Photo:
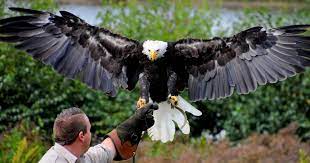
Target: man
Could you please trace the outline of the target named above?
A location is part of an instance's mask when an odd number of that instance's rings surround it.
[[[55,142],[55,145],[49,149],[41,159],[39,163],[87,163],[112,162],[112,160],[123,160],[131,158],[135,153],[143,131],[145,131],[154,124],[153,114],[153,110],[158,109],[158,106],[154,104],[149,104],[142,108],[137,110],[134,115],[122,123],[115,129],[110,132],[100,144],[89,148],[91,140],[91,135],[90,131],[91,125],[89,120],[85,113],[78,108],[70,108],[62,111],[55,120],[53,129]]]

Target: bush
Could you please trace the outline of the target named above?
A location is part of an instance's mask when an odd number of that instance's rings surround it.
[[[292,123],[275,134],[253,134],[247,138],[239,142],[238,146],[232,146],[233,143],[226,139],[215,142],[207,140],[203,137],[191,139],[185,142],[176,141],[165,144],[154,142],[145,141],[141,143],[137,151],[136,162],[143,162],[154,163],[161,162],[165,163],[172,162],[193,162],[216,163],[244,163],[277,162],[284,163],[291,162],[308,163],[310,158],[310,149],[309,142],[301,142],[299,138],[294,133],[297,128],[296,123]]]
[[[38,162],[45,152],[47,148],[46,149],[46,144],[44,144],[38,131],[34,125],[26,121],[23,121],[23,122],[16,126],[15,128],[8,132],[3,133],[3,135],[1,135],[0,142],[0,158],[1,158],[0,162],[7,163],[11,162],[14,163],[23,163]]]
[[[99,91],[92,90],[78,81],[68,80],[59,75],[49,67],[35,61],[23,52],[17,51],[10,45],[0,43],[0,131],[4,131],[23,119],[34,122],[39,128],[45,130],[49,136],[54,119],[62,109],[74,106],[82,108],[89,117],[93,125],[92,130],[95,134],[103,135],[132,114],[134,110],[135,103],[138,98],[138,89],[132,92],[120,91],[116,98],[107,97]],[[310,114],[309,103],[310,91],[309,70],[307,72],[277,84],[261,87],[254,93],[242,96],[234,95],[230,98],[218,101],[208,101],[195,103],[205,113],[201,118],[191,117],[193,135],[199,135],[201,131],[207,129],[214,133],[218,132],[222,129],[226,130],[228,135],[233,141],[246,137],[253,131],[274,133],[280,128],[293,121],[297,121],[301,127],[297,132],[305,139],[309,139],[310,131]],[[103,19],[101,25],[128,37],[140,40],[151,39],[158,39],[168,41],[175,40],[185,37],[208,38],[216,35],[227,36],[231,35],[226,28],[213,32],[212,28],[218,25],[219,10],[211,10],[207,3],[203,2],[197,7],[187,0],[177,4],[161,0],[161,1],[149,1],[145,5],[136,1],[124,2],[104,2],[104,11],[97,16]],[[310,23],[310,10],[299,10],[293,13],[286,11],[276,13],[266,9],[246,10],[239,22],[233,25],[233,33],[255,25],[277,26],[295,23]],[[53,3],[49,6],[57,6],[51,1],[35,0],[30,6],[39,9],[46,9],[46,3]],[[267,23],[262,22],[261,18],[268,20]],[[277,16],[268,16],[273,13]],[[1,9],[4,5],[0,2]],[[183,93],[186,99],[187,94]],[[0,13],[3,15],[8,13]]]

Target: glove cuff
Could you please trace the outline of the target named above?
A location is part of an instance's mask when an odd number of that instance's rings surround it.
[[[112,139],[113,142],[116,149],[117,153],[116,157],[114,159],[115,161],[126,160],[134,156],[137,149],[138,144],[132,144],[130,140],[125,140],[123,143],[118,135],[116,129],[114,129],[107,135],[106,136]]]

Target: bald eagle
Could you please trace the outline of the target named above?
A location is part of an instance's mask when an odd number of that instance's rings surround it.
[[[310,37],[305,34],[310,29],[310,25],[294,25],[268,29],[259,26],[248,29],[230,37],[206,39],[198,39],[188,38],[169,42],[149,40],[140,42],[111,32],[107,29],[90,25],[78,17],[66,11],[60,11],[61,16],[46,12],[20,8],[9,8],[11,10],[23,13],[23,16],[12,17],[0,20],[0,41],[5,42],[17,43],[16,48],[24,50],[34,58],[52,66],[57,72],[71,79],[78,79],[94,89],[100,90],[110,96],[116,96],[118,88],[133,90],[138,82],[140,86],[140,97],[137,102],[138,109],[150,102],[159,103],[159,110],[154,112],[155,124],[147,131],[153,140],[159,140],[163,142],[172,141],[174,137],[176,124],[184,134],[188,134],[190,129],[185,112],[189,112],[198,117],[202,113],[178,95],[181,91],[187,89],[191,101],[212,100],[228,97],[235,91],[239,94],[247,94],[256,90],[259,85],[264,85],[268,83],[276,83],[303,71],[310,65]]]

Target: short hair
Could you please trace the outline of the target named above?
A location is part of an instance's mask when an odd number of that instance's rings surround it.
[[[88,132],[87,131],[87,125],[85,122],[85,118],[83,118],[87,115],[80,109],[76,107],[72,107],[64,110],[59,114],[57,116],[55,120],[53,128],[54,138],[55,142],[61,145],[69,145],[73,143],[76,139],[81,131],[84,133]]]

